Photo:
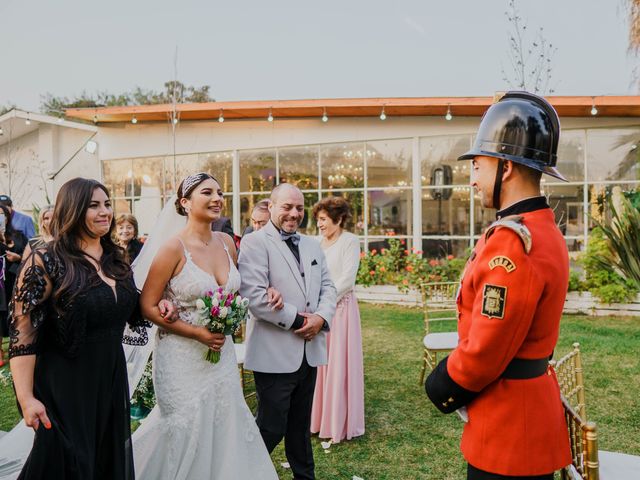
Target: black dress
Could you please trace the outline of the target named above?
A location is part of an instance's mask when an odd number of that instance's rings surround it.
[[[15,291],[11,329],[10,357],[36,354],[34,377],[34,396],[44,404],[53,427],[47,431],[42,424],[36,433],[31,453],[18,479],[66,479],[71,480],[106,479],[134,479],[133,459],[131,446],[128,380],[122,342],[143,345],[147,340],[145,324],[139,313],[138,294],[132,280],[116,284],[115,291],[98,277],[91,282],[91,287],[67,304],[63,316],[54,312],[51,297],[41,303],[45,289],[45,278],[50,278],[54,289],[64,274],[64,264],[45,250],[37,250],[25,264],[26,271],[21,288]],[[123,339],[123,331],[129,321],[133,334]]]

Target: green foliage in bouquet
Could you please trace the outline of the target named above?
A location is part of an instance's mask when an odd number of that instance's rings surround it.
[[[437,282],[458,281],[466,262],[466,258],[457,258],[452,255],[438,259],[433,258],[429,259],[422,256],[422,251],[414,249],[410,251],[405,247],[406,242],[392,237],[389,241],[389,248],[378,251],[374,249],[368,252],[361,253],[360,265],[357,276],[357,283],[364,286],[379,285],[395,285],[402,291],[406,291],[411,288],[419,288],[424,282]]]

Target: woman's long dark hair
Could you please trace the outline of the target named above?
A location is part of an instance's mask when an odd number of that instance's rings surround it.
[[[96,273],[95,268],[81,249],[80,243],[82,236],[96,237],[88,228],[85,217],[91,202],[93,193],[98,187],[110,198],[107,188],[99,182],[93,179],[75,178],[63,184],[58,193],[50,225],[50,231],[53,237],[49,250],[64,266],[64,273],[54,287],[53,296],[53,304],[58,313],[63,313],[66,306],[80,294],[99,285],[102,281]],[[116,281],[121,281],[132,277],[132,272],[129,265],[125,260],[122,249],[113,242],[112,235],[116,222],[112,219],[109,232],[100,238],[103,254],[101,259],[97,259],[105,276]]]

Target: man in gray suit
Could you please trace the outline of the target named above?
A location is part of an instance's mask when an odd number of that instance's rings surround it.
[[[327,363],[326,337],[336,306],[336,290],[331,280],[324,255],[317,240],[296,233],[304,215],[304,197],[297,187],[284,183],[274,188],[271,195],[270,220],[265,227],[243,239],[238,265],[242,279],[240,294],[249,299],[251,315],[249,328],[252,332],[247,341],[244,367],[253,370],[258,400],[257,423],[269,453],[285,438],[285,451],[295,479],[314,479],[314,463],[310,437],[310,419],[317,367]],[[273,287],[281,293],[285,306],[280,310],[273,310],[268,302],[267,287]]]

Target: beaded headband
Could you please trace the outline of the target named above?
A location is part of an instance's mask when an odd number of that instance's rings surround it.
[[[208,178],[214,178],[206,172],[201,172],[199,173],[190,175],[185,178],[182,183],[182,197],[184,198],[188,196],[193,188],[203,181]]]

